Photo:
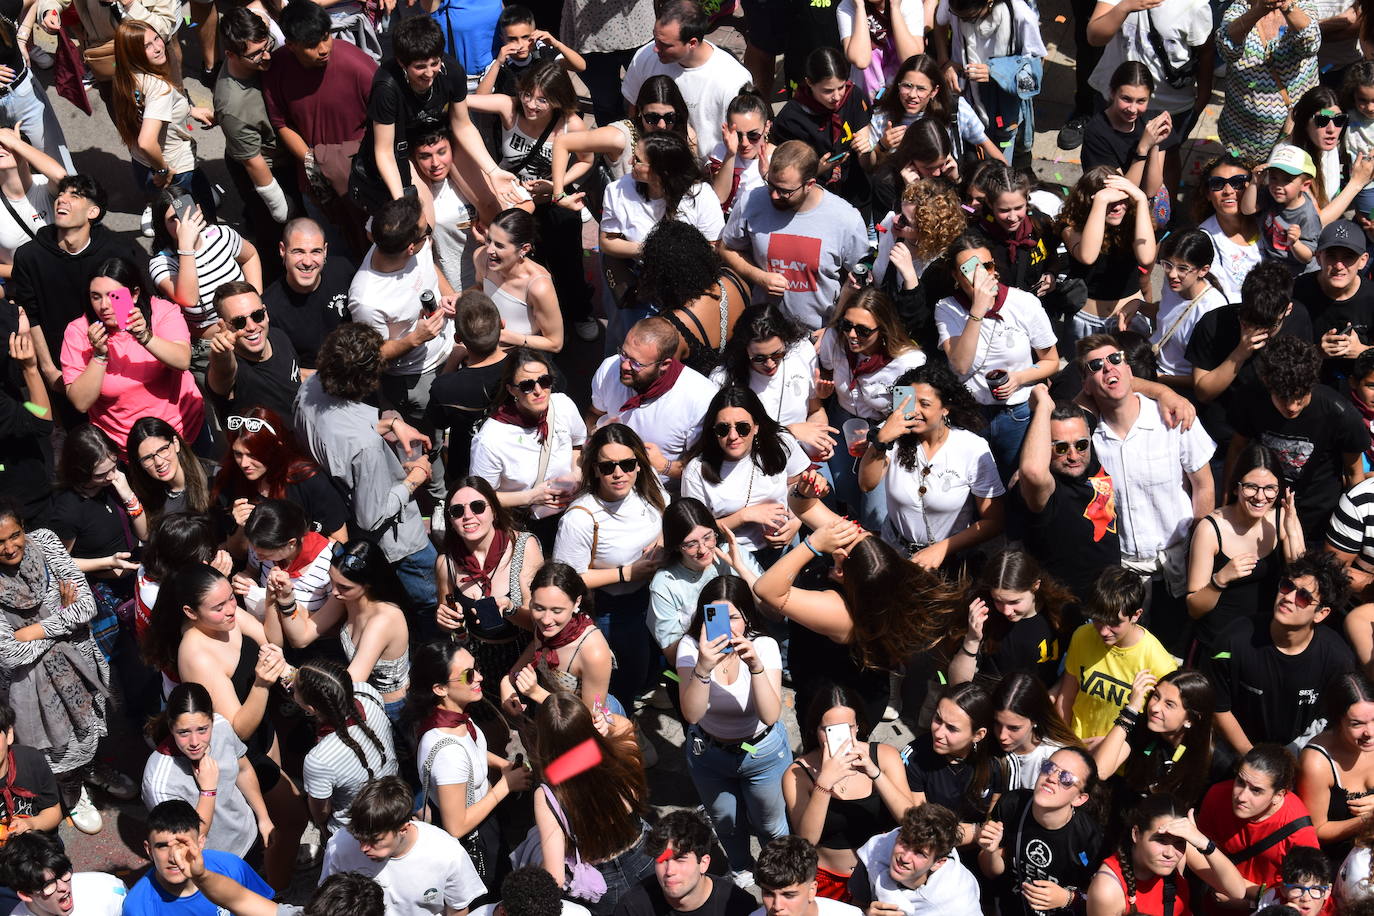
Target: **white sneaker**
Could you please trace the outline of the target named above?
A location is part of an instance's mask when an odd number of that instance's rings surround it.
[[[151,206],[149,205],[142,210],[141,219],[141,234],[147,238],[152,238],[154,235]]]
[[[91,835],[98,834],[104,827],[102,815],[91,800],[88,789],[83,785],[79,798],[70,813],[71,823],[81,832]]]
[[[747,870],[732,871],[730,875],[733,883],[738,887],[742,889],[747,890],[755,886],[755,880],[752,871]]]
[[[600,322],[593,318],[587,318],[575,322],[574,327],[575,333],[581,340],[589,342],[596,340],[601,330]]]
[[[55,59],[53,55],[45,49],[38,45],[34,45],[29,48],[29,61],[31,65],[40,69],[51,69],[55,63]]]

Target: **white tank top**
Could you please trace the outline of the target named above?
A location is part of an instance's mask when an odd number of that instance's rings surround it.
[[[528,304],[502,288],[490,278],[484,278],[483,285],[484,291],[491,299],[496,306],[506,328],[513,332],[523,334],[534,334],[540,332],[534,327],[532,311]]]

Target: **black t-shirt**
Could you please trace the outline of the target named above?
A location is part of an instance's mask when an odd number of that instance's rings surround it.
[[[1367,425],[1347,400],[1320,383],[1313,388],[1311,401],[1298,417],[1289,419],[1276,410],[1267,392],[1249,392],[1236,398],[1231,412],[1236,433],[1271,449],[1278,459],[1284,478],[1295,491],[1297,511],[1307,538],[1313,543],[1319,543],[1326,530],[1326,524],[1343,491],[1344,454],[1362,454],[1370,445],[1370,434]]]
[[[636,886],[628,890],[620,899],[614,912],[614,916],[746,916],[758,908],[758,904],[748,892],[738,887],[727,878],[716,876],[707,876],[712,883],[711,892],[701,906],[692,910],[675,910],[669,905],[655,876],[651,875]]]
[[[998,679],[1008,673],[1023,671],[1037,674],[1048,688],[1058,682],[1060,675],[1060,660],[1066,646],[1052,628],[1047,618],[1041,613],[1011,623],[1005,633],[1001,634],[994,652],[983,654],[979,661],[978,673],[980,678]],[[999,630],[1006,625],[1005,618],[992,609],[987,627]],[[985,634],[992,631],[985,628]]]
[[[1269,615],[1258,623],[1245,619],[1238,620],[1219,638],[1216,649],[1203,667],[1216,691],[1216,712],[1231,712],[1249,740],[1255,744],[1266,742],[1287,744],[1305,732],[1321,711],[1320,701],[1324,689],[1333,677],[1356,670],[1356,658],[1341,636],[1325,622],[1316,626],[1310,644],[1297,655],[1282,654],[1274,645],[1269,629]]]
[[[225,410],[227,415],[240,414],[254,407],[270,408],[284,418],[292,417],[294,400],[300,385],[300,368],[295,349],[286,333],[272,326],[267,334],[272,356],[258,362],[239,356],[236,360],[236,371],[233,387],[228,397],[213,396],[217,405]]]
[[[64,542],[72,542],[71,556],[80,559],[107,557],[117,552],[134,550],[129,542],[132,532],[126,536],[126,521],[121,520],[121,510],[116,507],[117,497],[107,489],[89,499],[74,490],[62,488],[54,492],[48,518],[48,527]]]
[[[1008,285],[1034,294],[1044,274],[1057,271],[1057,260],[1056,254],[1060,241],[1053,231],[1053,220],[1038,211],[1032,211],[1029,215],[1032,222],[1031,236],[1038,241],[1033,248],[1018,248],[1016,264],[1012,264],[1007,244],[997,240],[992,227],[992,217],[986,216],[970,223],[969,230],[985,238],[1001,279]]]
[[[1207,371],[1215,369],[1223,363],[1240,342],[1239,305],[1226,305],[1209,312],[1200,318],[1188,341],[1186,357],[1192,366]],[[1241,393],[1256,392],[1268,397],[1258,378],[1255,358],[1253,353],[1240,368],[1230,386],[1213,402],[1203,405],[1199,417],[1208,433],[1218,443],[1226,442],[1231,438],[1234,421],[1230,416],[1232,406]],[[1296,300],[1281,325],[1277,336],[1291,336],[1310,341],[1312,337],[1312,323],[1304,306]]]
[[[1137,147],[1147,121],[1158,115],[1158,111],[1150,111],[1137,118],[1134,128],[1130,133],[1120,132],[1113,126],[1104,110],[1094,115],[1086,125],[1080,160],[1084,171],[1100,165],[1104,165],[1126,171],[1135,160]]]
[[[1363,281],[1353,295],[1343,300],[1334,300],[1325,293],[1318,281],[1319,271],[1302,274],[1294,283],[1293,299],[1306,307],[1312,322],[1313,342],[1319,345],[1324,334],[1332,330],[1344,331],[1348,328],[1354,330],[1361,343],[1368,345],[1374,342],[1374,284]],[[1340,390],[1353,367],[1354,359],[1346,357],[1323,358],[1322,380]]]
[[[438,375],[432,384],[425,418],[434,428],[449,429],[449,446],[446,464],[446,477],[451,481],[466,475],[470,464],[470,449],[474,428],[481,421],[500,389],[506,363],[504,359],[490,365],[472,368],[461,366],[454,372]]]
[[[267,288],[262,297],[273,329],[285,332],[295,349],[302,368],[315,369],[318,349],[324,337],[341,322],[349,320],[347,307],[349,290],[356,268],[345,259],[331,255],[320,271],[321,280],[314,290],[301,294],[289,287],[284,279],[280,279]]]
[[[60,802],[56,779],[42,751],[25,746],[10,745],[15,769],[13,786],[31,793],[33,798],[14,793],[16,811],[9,811],[4,798],[0,794],[0,821],[8,822],[12,816],[33,817]]]
[[[9,25],[5,28],[8,33],[6,40],[0,41],[0,65],[8,66],[18,74],[26,67],[17,43],[13,38],[17,25]],[[18,24],[23,19],[23,5],[22,0],[0,0],[0,14],[11,24]]]
[[[374,155],[373,133],[377,124],[395,125],[394,153],[403,186],[410,183],[409,151],[411,140],[447,126],[451,105],[465,100],[467,92],[465,69],[456,59],[446,55],[442,59],[443,65],[431,86],[423,95],[417,95],[411,88],[401,65],[394,59],[384,62],[374,74],[368,106],[368,124],[358,154],[367,174],[378,177]]]
[[[981,809],[969,801],[968,792],[975,774],[974,766],[966,760],[951,764],[951,758],[938,754],[934,749],[931,737],[929,733],[918,736],[901,751],[911,791],[924,793],[927,801],[942,805],[953,811],[962,822],[982,823],[987,804]],[[984,789],[985,798],[990,790]]]
[[[1057,829],[1046,828],[1037,821],[1031,808],[1032,790],[1016,789],[1003,794],[995,806],[990,819],[1003,824],[1002,848],[1007,871],[993,882],[998,894],[1001,916],[1036,916],[1020,892],[1022,882],[1048,880],[1063,886],[1085,890],[1101,858],[1102,828],[1094,817],[1077,808],[1067,824]]]
[[[1121,556],[1116,502],[1113,497],[1113,485],[1110,475],[1094,461],[1087,473],[1077,479],[1054,474],[1055,486],[1041,512],[1031,512],[1021,498],[1019,486],[1013,500],[1014,514],[1025,526],[1024,542],[1028,550],[1054,578],[1062,583],[1081,599],[1087,597],[1102,568],[1120,564]]]

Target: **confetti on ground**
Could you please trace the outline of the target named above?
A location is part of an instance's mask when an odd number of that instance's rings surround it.
[[[1056,16],[1054,21],[1057,23],[1064,23],[1067,21],[1065,16],[1061,15]]]
[[[1147,268],[1143,266],[1138,265],[1138,269],[1143,275],[1149,272]]]
[[[1065,181],[1061,173],[1055,172],[1055,178],[1062,183]]]
[[[672,681],[680,683],[681,679],[674,671],[666,670],[662,673]]]
[[[589,738],[563,754],[550,763],[545,769],[545,779],[551,785],[558,785],[567,780],[598,765],[602,760],[602,754],[594,738]]]

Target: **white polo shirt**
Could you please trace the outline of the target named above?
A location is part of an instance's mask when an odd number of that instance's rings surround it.
[[[534,427],[524,427],[489,419],[479,427],[472,440],[470,474],[488,480],[498,492],[512,492],[528,490],[540,483],[536,478],[543,448]],[[573,401],[563,393],[554,393],[550,400],[550,434],[552,438],[545,480],[568,475],[573,472],[573,448],[581,448],[587,437],[585,422]],[[550,506],[531,506],[535,518],[544,518],[556,513],[556,509]]]
[[[612,422],[623,423],[635,431],[645,443],[655,443],[668,461],[675,461],[692,445],[700,434],[707,409],[717,390],[716,384],[689,367],[684,367],[674,386],[661,396],[634,408],[622,410],[622,405],[634,396],[635,392],[620,382],[620,356],[614,355],[603,361],[592,379],[592,406],[605,414],[597,426]],[[666,483],[667,478],[660,474],[660,479]]]

